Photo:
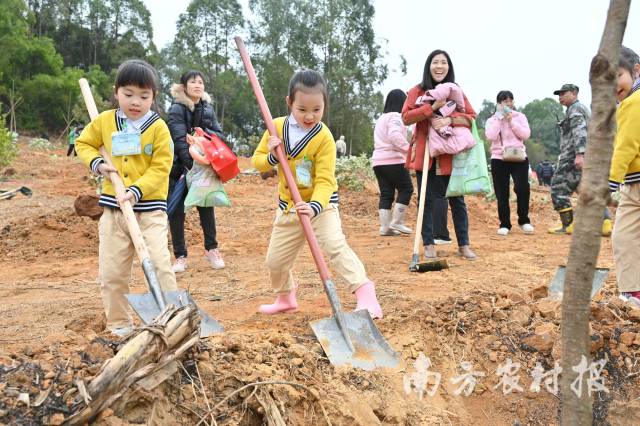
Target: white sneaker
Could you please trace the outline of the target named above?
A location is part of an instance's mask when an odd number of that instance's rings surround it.
[[[438,238],[434,239],[434,244],[437,245],[448,245],[452,243],[452,240],[450,239],[446,240],[442,239],[436,239]]]
[[[225,264],[220,253],[218,249],[213,249],[205,251],[204,257],[210,262],[212,267],[215,269],[223,269],[225,266]]]
[[[172,267],[174,273],[180,273],[184,272],[187,268],[187,258],[184,256],[180,256],[179,259],[178,257]]]
[[[509,233],[509,229],[503,227],[498,229],[497,234],[503,236],[507,236]]]
[[[135,329],[131,326],[125,326],[121,327],[116,327],[109,329],[110,332],[115,335],[119,337],[124,337],[133,331]]]
[[[525,234],[533,234],[534,232],[534,227],[529,223],[528,223],[520,226],[520,227]]]

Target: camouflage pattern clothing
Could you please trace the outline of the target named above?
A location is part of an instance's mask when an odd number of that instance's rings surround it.
[[[571,207],[570,197],[578,188],[581,177],[581,170],[577,169],[575,165],[575,159],[577,154],[583,155],[586,149],[587,137],[587,127],[590,116],[590,111],[586,106],[578,101],[576,101],[567,108],[565,117],[559,124],[561,133],[560,150],[556,171],[552,179],[551,186],[551,192],[552,202],[555,210],[560,210]]]

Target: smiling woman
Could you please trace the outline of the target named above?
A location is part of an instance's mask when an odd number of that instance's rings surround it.
[[[420,192],[425,155],[430,155],[427,146],[431,127],[440,133],[458,127],[470,128],[476,114],[471,105],[455,82],[454,68],[448,53],[442,50],[434,50],[428,57],[424,66],[422,82],[410,90],[402,110],[402,118],[405,125],[416,124],[407,156],[406,167],[416,171],[419,194]],[[425,258],[432,261],[436,256],[433,228],[433,220],[434,204],[439,197],[444,199],[452,169],[452,154],[443,154],[428,158],[428,175],[421,233],[425,252]],[[469,247],[468,218],[464,197],[448,197],[451,209],[458,246],[459,255],[469,260],[473,260],[477,257]],[[430,96],[430,92],[447,87],[451,96],[455,92],[461,95],[460,105],[448,113],[443,113],[444,107],[450,105],[445,98],[437,100]]]

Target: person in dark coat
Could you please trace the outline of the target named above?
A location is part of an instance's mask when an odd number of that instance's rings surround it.
[[[181,175],[193,167],[193,160],[190,155],[186,135],[192,133],[195,127],[199,127],[210,134],[214,134],[225,140],[224,134],[215,114],[210,97],[205,91],[204,76],[201,72],[192,70],[186,72],[181,76],[179,84],[174,84],[171,90],[173,101],[169,110],[167,122],[174,145],[174,159],[169,182],[169,198]],[[215,216],[213,207],[197,207],[200,218],[200,222],[204,233],[205,257],[211,264],[214,269],[224,269],[225,264],[218,249]],[[175,272],[184,272],[187,267],[187,250],[184,233],[185,212],[183,206],[179,206],[169,218],[174,254],[176,259],[173,268]]]

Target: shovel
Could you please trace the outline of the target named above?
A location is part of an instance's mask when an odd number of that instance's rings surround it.
[[[425,143],[425,150],[423,163],[421,185],[419,199],[419,206],[415,231],[414,243],[412,260],[408,269],[412,272],[419,272],[438,271],[449,268],[446,260],[442,259],[443,260],[436,259],[423,262],[420,262],[420,254],[419,256],[421,234],[426,198],[426,191],[428,179],[429,163],[429,158],[430,160],[428,138]]]
[[[557,300],[562,300],[566,271],[566,266],[562,265],[557,269],[553,279],[549,286],[548,293],[550,299]],[[601,289],[608,276],[609,270],[608,268],[596,268],[592,282],[592,288],[590,297],[593,298],[597,292]]]
[[[389,345],[374,324],[369,312],[365,310],[345,313],[341,310],[341,306],[335,285],[331,278],[312,227],[310,218],[306,215],[298,214],[301,225],[333,311],[333,317],[312,322],[311,326],[330,362],[335,365],[349,365],[366,370],[371,370],[377,367],[396,367],[399,363],[399,355]],[[271,135],[278,135],[274,123],[244,44],[240,37],[234,37],[266,126]],[[281,166],[293,199],[296,203],[302,201],[299,192],[281,145],[275,149],[275,154]]]
[[[145,324],[153,323],[154,319],[164,310],[168,303],[180,307],[192,304],[197,306],[189,293],[185,290],[162,292],[156,272],[130,202],[126,202],[121,205],[121,209],[126,221],[129,232],[151,293],[141,294],[130,294],[126,295],[131,306]],[[223,327],[214,319],[198,307],[201,318],[200,327],[200,337],[206,337],[223,331]],[[92,121],[98,114],[87,80],[83,78],[79,80],[82,93]],[[119,199],[125,194],[126,190],[118,172],[110,172],[109,177]],[[100,152],[107,165],[112,165],[111,159],[105,148],[101,145]]]
[[[26,196],[29,197],[32,195],[32,191],[27,187],[23,186],[22,187],[12,190],[7,191],[1,190],[0,191],[0,199],[4,199],[7,200],[13,198],[17,193],[21,193]]]

